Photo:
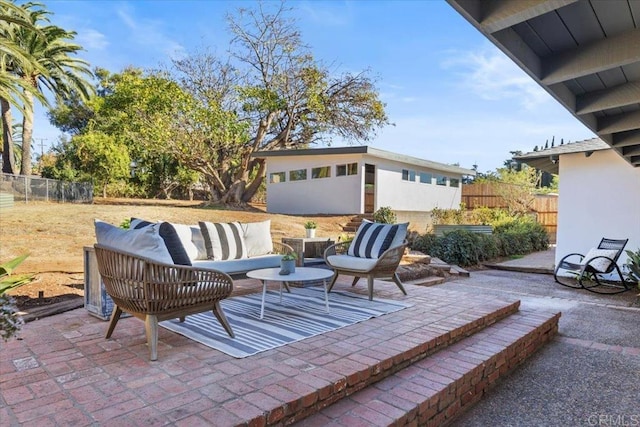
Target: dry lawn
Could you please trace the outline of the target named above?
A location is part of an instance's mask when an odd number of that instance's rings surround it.
[[[265,212],[264,206],[254,206],[247,210],[226,210],[202,207],[199,202],[115,199],[98,200],[93,205],[34,202],[26,204],[17,202],[14,207],[0,211],[0,262],[5,262],[27,251],[31,254],[16,273],[38,273],[38,282],[20,288],[10,293],[17,295],[37,296],[39,290],[46,290],[45,296],[60,293],[54,286],[64,285],[64,291],[82,295],[83,269],[83,247],[95,243],[93,220],[98,219],[118,225],[127,218],[136,217],[152,221],[164,220],[178,223],[193,224],[199,221],[226,222],[231,221],[249,222],[270,219],[273,238],[278,240],[282,237],[303,237],[305,233],[303,223],[311,219],[318,223],[317,235],[336,238],[342,233],[342,228],[352,216],[305,216],[270,214]]]

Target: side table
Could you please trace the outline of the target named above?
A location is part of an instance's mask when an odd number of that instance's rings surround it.
[[[286,244],[292,247],[298,256],[296,263],[296,267],[303,267],[305,264],[305,258],[307,262],[312,261],[312,259],[322,259],[325,249],[336,242],[329,238],[315,237],[317,238],[282,238],[282,243]]]

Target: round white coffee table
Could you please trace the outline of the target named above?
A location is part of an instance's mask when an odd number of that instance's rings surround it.
[[[263,288],[261,308],[260,318],[262,319],[264,315],[264,311],[267,282],[272,281],[278,281],[280,284],[280,303],[282,303],[282,283],[286,285],[290,282],[303,282],[321,280],[323,281],[326,311],[329,312],[327,285],[326,279],[333,277],[334,271],[322,268],[296,267],[295,272],[288,275],[279,275],[280,268],[269,268],[250,271],[246,274],[247,277],[261,280],[263,284]]]

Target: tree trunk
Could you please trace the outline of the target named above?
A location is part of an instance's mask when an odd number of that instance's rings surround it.
[[[2,117],[1,122],[2,128],[3,152],[3,158],[2,173],[15,174],[16,172],[15,159],[13,150],[12,125],[13,124],[12,120],[11,105],[6,99],[0,97],[0,106]]]
[[[25,102],[23,121],[22,154],[21,175],[31,175],[32,170],[31,149],[33,130],[33,124],[34,106],[33,95],[26,91],[24,92]]]
[[[238,180],[232,184],[227,192],[222,196],[221,202],[227,204],[242,204],[246,203],[241,199],[245,189],[245,180]]]
[[[258,170],[254,179],[245,190],[242,196],[242,201],[246,203],[250,202],[253,197],[259,189],[266,175],[266,162],[261,161]]]

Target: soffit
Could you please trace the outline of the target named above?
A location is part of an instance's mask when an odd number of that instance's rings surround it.
[[[633,166],[640,167],[640,0],[599,1],[581,0],[447,0],[449,4],[515,62],[570,112]]]

